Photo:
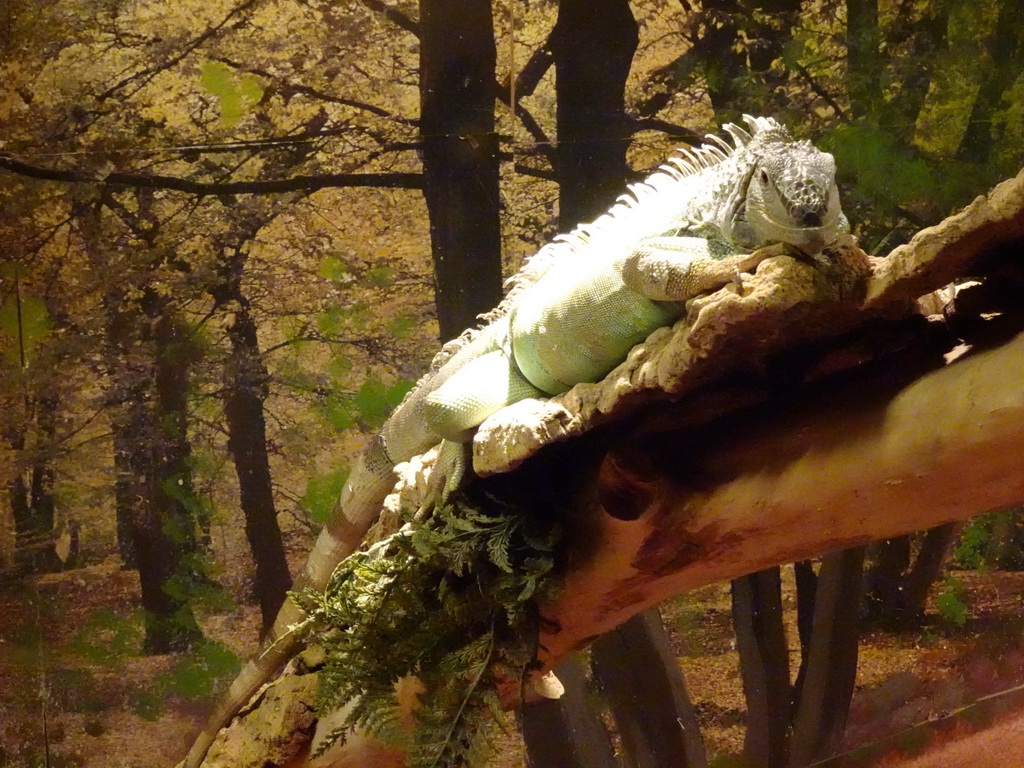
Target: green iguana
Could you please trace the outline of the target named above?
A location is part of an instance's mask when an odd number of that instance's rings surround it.
[[[656,328],[671,324],[683,314],[685,300],[725,285],[764,259],[752,251],[771,244],[787,244],[812,255],[848,230],[838,199],[833,158],[805,141],[795,141],[775,119],[743,116],[750,132],[732,124],[724,126],[735,147],[716,137],[696,150],[682,150],[642,183],[634,184],[607,213],[544,246],[511,281],[507,296],[496,309],[482,317],[483,325],[444,345],[429,370],[397,408],[360,457],[341,496],[339,508],[323,529],[294,588],[324,588],[337,564],[358,547],[395,483],[394,466],[441,443],[439,464],[449,490],[460,478],[465,455],[461,447],[485,418],[507,405],[527,398],[555,395],[581,382],[598,381]],[[291,600],[283,606],[259,656],[249,662],[232,685],[186,757],[185,768],[199,767],[217,733],[292,654],[301,638],[292,630],[304,617]]]

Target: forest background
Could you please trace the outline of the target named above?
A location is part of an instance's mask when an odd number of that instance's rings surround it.
[[[501,279],[556,233],[595,216],[630,181],[742,112],[773,115],[837,157],[845,209],[865,250],[881,255],[1020,168],[1024,130],[1024,9],[1014,0],[731,0],[723,2],[439,2],[273,0],[152,2],[3,0],[0,4],[0,230],[0,561],[5,589],[21,602],[2,631],[6,660],[70,701],[94,684],[85,663],[115,667],[129,657],[164,657],[157,679],[123,695],[133,716],[158,717],[166,700],[201,701],[234,669],[278,607],[318,527],[333,508],[354,453],[422,371],[437,347],[498,301]],[[1010,513],[969,528],[961,562],[1018,564],[1017,517]],[[46,574],[78,570],[118,586],[110,600],[67,623],[76,592],[46,594]],[[24,705],[20,695],[0,698],[0,761],[32,765],[45,747],[12,713]],[[922,602],[888,609],[918,616]]]

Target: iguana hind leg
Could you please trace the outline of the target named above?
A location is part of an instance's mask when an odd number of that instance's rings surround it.
[[[427,499],[417,513],[417,517],[424,517],[435,506],[444,502],[458,487],[470,462],[468,443],[473,429],[489,416],[507,405],[531,397],[544,397],[544,393],[526,380],[504,349],[497,349],[469,362],[428,396],[424,404],[424,417],[432,431],[443,437],[431,476]]]
[[[424,416],[431,430],[446,440],[465,443],[470,439],[471,431],[489,416],[507,405],[532,397],[546,397],[547,395],[529,382],[520,372],[505,349],[497,349],[469,362],[429,395],[424,404]]]

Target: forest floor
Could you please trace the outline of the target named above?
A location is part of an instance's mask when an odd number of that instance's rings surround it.
[[[193,655],[139,656],[138,575],[110,563],[39,577],[22,584],[0,584],[0,768],[21,768],[83,766],[87,768],[168,768],[181,758],[208,705],[208,688],[225,663],[216,649]],[[942,619],[931,609],[924,630],[897,634],[873,632],[862,638],[857,685],[844,750],[872,743],[874,748],[826,765],[932,768],[958,768],[948,751],[940,762],[927,762],[927,751],[954,740],[969,757],[968,768],[982,768],[983,737],[1004,761],[1012,745],[1024,752],[1024,695],[993,696],[985,705],[968,706],[985,697],[1024,684],[1024,572],[956,572],[960,593],[952,608],[966,607],[963,627]],[[737,754],[742,746],[744,707],[731,629],[728,585],[715,585],[669,602],[662,608],[699,717],[709,755]],[[214,613],[202,622],[205,631],[243,657],[254,650],[259,617],[254,606],[241,606],[230,612]],[[522,748],[514,735],[501,740],[494,768],[522,768]],[[792,589],[785,589],[785,600],[792,606]],[[909,756],[926,754],[911,765]]]

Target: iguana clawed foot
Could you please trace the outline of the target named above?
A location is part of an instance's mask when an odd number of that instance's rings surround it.
[[[436,508],[445,504],[450,496],[460,487],[469,465],[471,453],[471,444],[444,440],[440,443],[428,483],[426,494],[414,517],[416,521],[425,520]]]

